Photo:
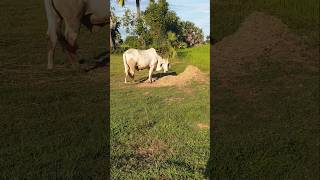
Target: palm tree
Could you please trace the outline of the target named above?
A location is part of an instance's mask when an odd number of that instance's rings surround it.
[[[136,3],[137,17],[135,18],[139,19],[140,17],[140,0],[136,0]],[[125,0],[117,0],[119,5],[122,7],[125,5]]]

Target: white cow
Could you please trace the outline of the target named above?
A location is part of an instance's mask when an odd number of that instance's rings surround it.
[[[134,79],[134,71],[135,69],[139,71],[145,69],[149,69],[149,77],[148,79],[151,84],[152,82],[152,74],[154,70],[159,71],[162,69],[166,72],[168,71],[169,67],[169,63],[168,59],[163,59],[159,56],[154,48],[149,48],[151,49],[145,50],[130,49],[124,52],[123,57],[124,66],[125,72],[125,83],[127,83],[127,79],[128,75],[133,79]]]
[[[48,21],[48,29],[47,33],[48,37],[48,69],[53,69],[53,61],[55,48],[58,41],[62,44],[63,48],[67,51],[72,65],[77,65],[77,61],[76,54],[77,46],[76,42],[78,34],[80,29],[80,25],[83,24],[89,28],[92,31],[107,24],[109,21],[109,8],[106,0],[45,0],[45,8]],[[65,30],[64,35],[61,31],[62,21],[65,25]]]

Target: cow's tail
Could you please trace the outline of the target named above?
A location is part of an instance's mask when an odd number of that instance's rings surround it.
[[[124,53],[123,56],[123,61],[125,70],[125,74],[127,74],[132,78],[134,78],[134,70],[131,69],[127,62],[126,53]]]

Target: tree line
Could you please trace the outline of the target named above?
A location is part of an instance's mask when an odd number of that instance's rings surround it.
[[[146,49],[152,47],[156,49],[159,53],[168,57],[175,57],[177,48],[183,48],[192,47],[204,43],[204,37],[202,29],[196,26],[193,22],[181,20],[174,11],[170,10],[168,2],[165,0],[159,0],[156,2],[153,0],[150,1],[145,11],[140,11],[140,0],[136,0],[137,12],[127,9],[123,16],[119,17],[114,14],[114,8],[111,9],[111,37],[110,41],[113,52],[122,52],[129,48],[133,48]],[[125,39],[123,40],[119,31],[121,25],[125,30],[127,35]],[[125,0],[118,0],[119,6],[124,6]]]

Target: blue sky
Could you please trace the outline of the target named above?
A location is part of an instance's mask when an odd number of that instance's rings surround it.
[[[175,11],[180,18],[185,21],[187,20],[192,22],[194,23],[203,30],[204,34],[205,37],[210,34],[210,0],[166,0],[169,4],[169,9]],[[111,0],[111,7],[115,7],[115,13],[117,16],[121,16],[125,13],[125,8],[128,8],[136,12],[135,0],[126,0],[126,3],[124,8],[119,7],[117,3],[117,0]],[[149,3],[149,0],[141,0],[140,7],[142,11],[144,11]],[[125,33],[123,29],[121,29],[120,32],[123,38],[124,37],[125,37],[124,33]]]

